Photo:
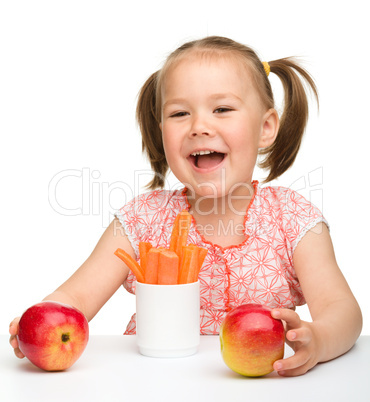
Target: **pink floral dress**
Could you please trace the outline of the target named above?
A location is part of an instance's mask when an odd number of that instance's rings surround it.
[[[293,255],[295,248],[306,232],[320,222],[326,222],[320,210],[295,191],[281,187],[260,187],[257,181],[253,181],[254,195],[245,214],[244,227],[246,238],[242,243],[234,246],[222,247],[205,240],[198,231],[194,218],[189,233],[189,242],[208,249],[208,253],[199,275],[201,304],[200,317],[200,334],[218,334],[220,325],[226,312],[236,306],[247,303],[259,303],[274,308],[292,308],[306,303],[293,264]],[[190,207],[186,195],[186,189],[172,191],[166,190],[155,190],[135,197],[115,214],[123,226],[139,261],[138,245],[141,240],[149,242],[155,247],[169,247],[171,233],[174,221],[179,212]],[[123,286],[134,295],[136,286],[136,278],[131,271]],[[125,334],[136,334],[136,317],[134,313],[127,327]]]

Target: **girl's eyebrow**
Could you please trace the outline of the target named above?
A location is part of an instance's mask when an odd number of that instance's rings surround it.
[[[242,102],[242,99],[238,96],[232,93],[216,93],[209,96],[210,101],[211,100],[222,100],[226,99],[237,100],[238,102]],[[179,104],[188,104],[187,100],[183,98],[174,98],[176,99],[171,99],[167,101],[163,104],[163,109],[164,109],[174,104],[178,105]]]
[[[176,99],[171,99],[167,101],[163,104],[163,109],[174,104],[178,105],[179,104],[186,104],[188,103],[185,99],[181,98],[174,98]]]
[[[230,93],[215,93],[217,94],[212,94],[210,97],[210,99],[217,100],[228,99],[232,99],[236,100],[240,102],[242,102],[242,99],[238,96],[236,94]]]

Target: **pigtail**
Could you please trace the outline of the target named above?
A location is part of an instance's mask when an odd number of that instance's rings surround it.
[[[163,189],[165,182],[165,176],[168,170],[168,165],[165,156],[162,139],[162,134],[159,125],[160,123],[159,110],[157,106],[157,83],[158,71],[150,76],[143,86],[139,94],[136,112],[136,118],[140,128],[142,136],[142,152],[146,154],[150,162],[152,168],[155,174],[153,179],[145,187],[151,190],[159,187]]]
[[[282,174],[291,167],[298,153],[307,122],[308,118],[308,102],[306,90],[299,75],[302,77],[312,91],[318,103],[318,94],[316,86],[312,78],[307,71],[294,62],[293,58],[285,58],[269,62],[271,72],[275,73],[280,79],[282,83],[284,91],[284,109],[280,119],[280,125],[277,137],[275,141],[270,147],[260,150],[260,155],[266,155],[265,159],[258,165],[265,169],[269,169],[269,174],[265,182],[273,180]]]

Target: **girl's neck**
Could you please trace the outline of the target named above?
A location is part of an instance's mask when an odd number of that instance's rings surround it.
[[[206,240],[223,247],[240,244],[245,240],[245,230],[244,226],[245,220],[245,216],[255,191],[254,185],[251,184],[247,191],[236,191],[223,197],[215,198],[211,198],[201,197],[196,195],[192,198],[188,197],[187,199],[190,206],[189,211],[193,216],[196,224],[196,229]]]

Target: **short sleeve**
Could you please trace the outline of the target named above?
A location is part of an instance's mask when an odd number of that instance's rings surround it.
[[[295,191],[288,189],[280,194],[280,205],[282,205],[282,221],[285,232],[291,246],[293,252],[302,238],[304,237],[307,232],[321,222],[325,223],[329,229],[329,225],[319,208],[318,208],[304,197]]]

